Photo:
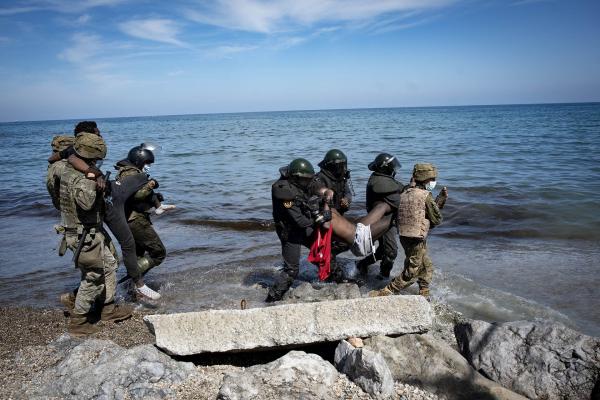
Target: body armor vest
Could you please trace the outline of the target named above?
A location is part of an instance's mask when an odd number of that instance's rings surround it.
[[[94,206],[89,210],[84,210],[78,207],[75,198],[75,184],[77,180],[83,178],[83,173],[76,170],[68,163],[65,167],[60,180],[60,201],[62,225],[67,229],[76,229],[80,227],[100,228],[102,224],[102,202],[101,195],[97,194]]]
[[[46,184],[47,182],[47,189],[50,196],[51,196],[52,202],[55,208],[60,211],[60,188],[61,176],[67,164],[67,160],[61,160],[48,165]]]
[[[426,190],[418,188],[407,188],[400,196],[400,204],[398,210],[398,215],[397,224],[400,236],[413,238],[426,239],[430,226],[430,222],[426,217],[426,210],[425,203],[430,192]]]
[[[329,189],[334,190],[333,202],[333,206],[336,210],[340,211],[341,207],[341,199],[347,195],[347,178],[335,178],[328,170],[322,170],[317,174],[317,178]]]

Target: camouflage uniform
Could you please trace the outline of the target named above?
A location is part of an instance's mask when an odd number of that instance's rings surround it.
[[[401,289],[405,288],[417,281],[421,292],[427,292],[432,279],[433,271],[433,264],[427,253],[426,232],[424,238],[409,237],[400,235],[400,242],[405,252],[404,271],[399,275],[386,287],[394,293],[398,293]],[[442,214],[429,191],[426,195],[424,204],[425,218],[429,221],[428,228],[436,226],[440,224],[442,220]],[[401,196],[409,196],[414,191],[426,191],[421,187],[406,190]]]
[[[114,247],[102,226],[105,205],[102,195],[96,191],[96,185],[95,181],[87,179],[83,173],[74,169],[71,165],[67,164],[61,176],[60,191],[61,216],[65,232],[67,247],[75,252],[82,239],[83,245],[76,266],[81,270],[81,281],[76,297],[73,313],[80,316],[88,315],[93,304],[98,301],[104,304],[110,304],[114,302],[116,287],[116,272],[118,264]]]
[[[150,269],[159,265],[163,262],[166,256],[166,249],[160,238],[153,227],[148,210],[155,206],[157,201],[156,195],[148,182],[131,197],[126,203],[126,213],[129,227],[135,240],[136,250],[139,265],[142,273],[146,273]],[[118,171],[117,181],[125,177],[145,173],[127,160],[121,160],[115,167]]]
[[[67,163],[67,160],[61,160],[53,163],[49,163],[47,171],[46,182],[46,186],[54,207],[58,210],[60,210],[60,178]],[[53,152],[59,152],[73,146],[74,136],[63,136],[59,135],[54,137],[51,144]]]

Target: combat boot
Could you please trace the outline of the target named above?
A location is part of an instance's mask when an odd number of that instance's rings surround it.
[[[419,295],[423,296],[424,297],[429,301],[431,300],[430,297],[430,292],[429,287],[421,287],[419,290]]]
[[[102,329],[95,325],[91,324],[88,320],[87,314],[78,314],[72,313],[69,322],[68,328],[68,332],[71,336],[78,337],[82,337],[90,335],[98,332]]]
[[[60,295],[60,302],[66,307],[68,311],[72,311],[74,309],[75,305],[75,295],[71,292],[67,293],[64,293]]]
[[[106,322],[112,321],[113,322],[117,322],[125,320],[131,317],[133,311],[133,307],[128,305],[115,305],[114,303],[104,304],[104,306],[101,313],[100,320]]]
[[[392,295],[394,294],[391,290],[386,287],[383,288],[379,290],[375,290],[371,291],[368,293],[369,297],[380,297]]]

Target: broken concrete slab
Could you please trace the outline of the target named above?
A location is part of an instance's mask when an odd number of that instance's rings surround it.
[[[312,303],[289,304],[270,307],[241,310],[213,310],[198,312],[162,315],[150,315],[143,318],[156,337],[156,346],[173,355],[189,355],[211,352],[241,351],[255,349],[264,349],[336,341],[354,336],[363,337],[425,332],[431,328],[432,320],[430,304],[421,296],[389,296],[373,298],[363,298]]]

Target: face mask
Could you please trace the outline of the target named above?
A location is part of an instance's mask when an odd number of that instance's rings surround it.
[[[146,164],[142,169],[143,172],[147,174],[150,172],[150,165],[148,164]]]
[[[425,185],[425,189],[429,191],[431,191],[435,188],[436,184],[436,181],[430,181]]]

